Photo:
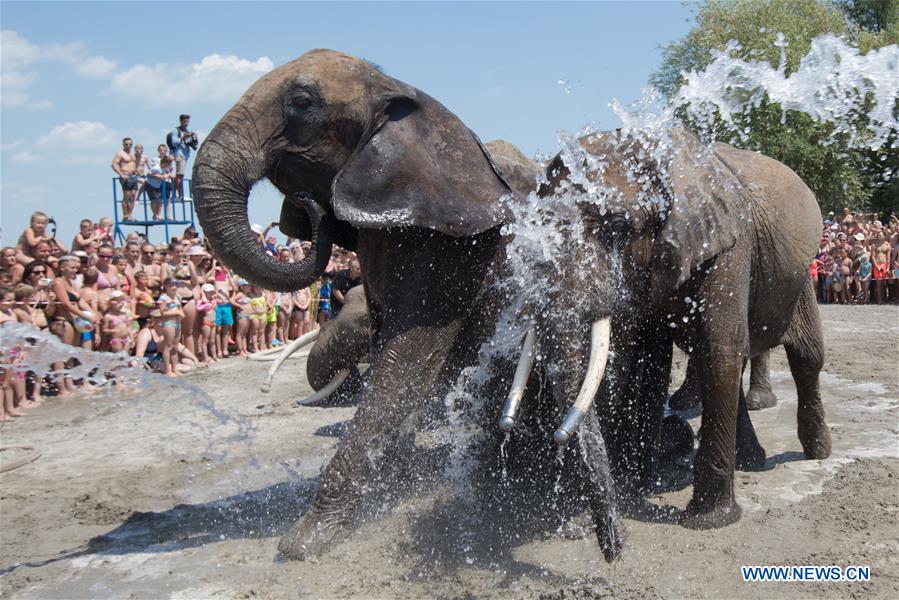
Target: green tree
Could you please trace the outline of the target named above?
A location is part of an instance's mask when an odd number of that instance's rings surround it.
[[[733,57],[779,65],[783,59],[786,75],[796,70],[802,57],[808,53],[813,39],[828,32],[843,36],[868,49],[883,46],[896,27],[895,9],[899,0],[845,0],[822,2],[815,0],[708,0],[697,8],[694,27],[685,37],[664,47],[662,65],[650,76],[650,83],[671,100],[684,83],[682,73],[705,68],[713,61],[714,51],[726,50],[732,40],[739,44],[729,52]],[[783,162],[795,170],[816,194],[824,212],[846,206],[858,208],[883,208],[890,200],[887,190],[890,170],[895,158],[895,150],[889,148],[873,153],[850,148],[848,134],[834,135],[834,124],[817,122],[803,113],[785,110],[767,99],[737,115],[731,128],[720,122],[699,132],[705,137],[727,142],[739,147],[760,151]],[[855,121],[860,132],[866,122],[865,114],[858,114]],[[697,130],[701,124],[687,120]],[[778,42],[781,33],[784,44]]]

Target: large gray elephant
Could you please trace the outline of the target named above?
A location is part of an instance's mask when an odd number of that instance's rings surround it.
[[[514,240],[500,230],[513,217],[498,198],[515,194],[472,132],[433,98],[386,75],[368,63],[338,52],[316,50],[267,74],[254,84],[212,130],[197,156],[193,174],[196,209],[205,231],[221,258],[246,278],[270,289],[293,290],[309,285],[326,267],[332,242],[356,250],[361,262],[372,335],[372,369],[351,428],[323,473],[311,507],[278,545],[283,554],[297,559],[317,554],[348,533],[358,501],[371,476],[377,447],[397,434],[400,424],[424,404],[438,402],[441,385],[455,381],[462,368],[477,364],[479,345],[493,334],[504,291],[494,283],[506,275]],[[599,212],[594,202],[579,203],[572,217],[586,234],[563,265],[548,265],[554,279],[580,286],[549,289],[545,298],[564,318],[545,319],[535,310],[535,335],[556,406],[573,407],[556,434],[562,444],[575,435],[573,475],[581,480],[606,560],[619,554],[621,543],[609,457],[623,484],[645,481],[652,447],[656,446],[673,339],[704,359],[700,373],[703,425],[687,524],[716,527],[740,518],[733,494],[733,470],[742,360],[783,341],[799,388],[799,435],[808,456],[827,456],[830,444],[816,384],[823,354],[814,298],[806,283],[806,263],[816,246],[820,215],[812,195],[792,171],[770,159],[720,145],[708,156],[694,138],[682,131],[675,141],[677,167],[666,187],[651,176],[660,169],[614,133],[581,141],[588,154],[604,156],[606,180],[620,204]],[[271,260],[256,242],[247,219],[247,198],[254,183],[266,177],[285,195],[280,228],[291,236],[313,240],[313,249],[304,261],[290,265]],[[559,157],[551,164],[542,194],[549,199],[583,186]],[[611,443],[607,454],[596,410],[589,408],[602,381],[599,410]],[[667,206],[642,201],[645,185],[672,201]],[[611,328],[613,378],[602,378]],[[648,175],[633,178],[634,167]],[[525,401],[520,410],[535,410]]]
[[[309,286],[326,268],[332,242],[358,252],[371,322],[373,364],[352,425],[323,474],[310,509],[278,545],[283,554],[297,559],[317,554],[348,533],[362,492],[371,476],[376,448],[395,436],[401,423],[429,400],[442,383],[455,381],[462,368],[477,363],[477,348],[492,334],[500,293],[491,283],[504,264],[500,229],[507,215],[498,199],[513,192],[474,134],[456,117],[427,94],[387,76],[367,62],[336,52],[319,49],[272,71],[255,83],[212,130],[197,155],[192,177],[196,209],[203,228],[222,260],[242,275],[268,289],[291,290]],[[591,418],[580,431],[579,460],[568,461],[592,509],[598,538],[608,561],[620,553],[621,541],[612,480],[597,420]],[[247,198],[254,183],[266,177],[285,195],[280,222],[285,234],[313,241],[311,252],[298,264],[274,262],[255,241],[247,220]],[[565,394],[575,383],[558,392],[559,404],[572,404]],[[583,374],[572,370],[572,380]]]
[[[565,287],[583,286],[585,293],[552,299],[556,312],[577,317],[562,322],[574,327],[613,314],[613,358],[598,401],[618,486],[639,491],[648,488],[670,373],[672,341],[690,351],[702,407],[700,442],[694,465],[693,495],[683,520],[686,525],[699,528],[722,526],[740,519],[733,491],[734,458],[739,454],[747,464],[765,460],[752,428],[739,379],[746,361],[783,342],[798,391],[798,435],[807,457],[819,459],[829,456],[831,444],[817,383],[825,352],[815,297],[806,266],[815,249],[821,215],[813,195],[792,170],[768,157],[717,143],[709,150],[685,129],[675,129],[659,148],[652,142],[617,131],[587,136],[578,141],[584,153],[571,165],[558,155],[547,168],[548,183],[539,190],[543,198],[574,192],[581,195],[578,218],[592,235],[586,251],[581,240],[562,258]],[[556,362],[577,360],[586,354],[585,345],[560,344]],[[571,340],[584,333],[556,328],[537,337]],[[586,279],[578,270],[578,256],[589,256],[593,267]],[[610,201],[590,202],[592,184]]]
[[[306,365],[307,380],[312,388],[318,392],[324,390],[326,394],[316,394],[299,402],[302,404],[315,404],[330,398],[349,398],[360,390],[362,378],[358,369],[359,364],[370,360],[370,335],[371,327],[363,286],[358,286],[350,291],[338,316],[323,327],[320,335],[309,352]],[[535,162],[529,159],[513,144],[504,140],[494,140],[484,144],[486,151],[501,174],[515,191],[525,196],[536,190],[538,178],[543,170]]]

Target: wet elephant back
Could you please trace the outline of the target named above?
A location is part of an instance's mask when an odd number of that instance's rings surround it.
[[[808,267],[815,254],[821,234],[821,213],[813,193],[792,170],[778,161],[758,153],[737,149],[724,144],[715,144],[715,153],[737,176],[746,189],[746,200],[750,203],[752,255],[749,315],[752,353],[779,343],[792,315],[793,309],[803,286],[808,284],[809,272]]]

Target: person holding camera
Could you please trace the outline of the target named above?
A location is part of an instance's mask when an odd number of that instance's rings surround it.
[[[177,198],[183,199],[184,196],[182,184],[186,168],[186,164],[190,156],[191,149],[197,149],[198,145],[198,139],[195,133],[189,130],[190,115],[182,113],[179,117],[180,124],[167,135],[166,143],[174,157],[175,163],[174,191]]]

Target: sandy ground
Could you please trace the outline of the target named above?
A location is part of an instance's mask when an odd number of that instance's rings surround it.
[[[691,531],[674,524],[625,519],[626,551],[614,565],[604,563],[594,538],[567,539],[550,528],[504,550],[460,545],[454,529],[465,528],[466,515],[440,514],[432,498],[405,498],[386,514],[368,522],[321,560],[288,563],[277,558],[276,541],[308,504],[319,470],[333,451],[342,423],[353,416],[353,408],[298,408],[292,401],[307,394],[303,360],[290,361],[268,396],[257,391],[268,364],[229,360],[178,382],[156,378],[136,394],[96,395],[65,402],[53,401],[0,430],[3,444],[31,444],[43,454],[37,461],[0,476],[0,584],[4,598],[289,598],[300,597],[419,598],[501,597],[506,598],[790,598],[899,597],[899,445],[899,358],[899,308],[826,306],[822,310],[829,353],[821,384],[833,437],[833,456],[825,461],[804,460],[795,432],[796,396],[782,349],[771,360],[779,406],[751,415],[769,458],[766,471],[737,474],[737,495],[744,512],[740,523],[716,531]],[[743,583],[740,565],[870,565],[871,581],[862,583]],[[684,507],[690,487],[654,497],[653,502]]]

